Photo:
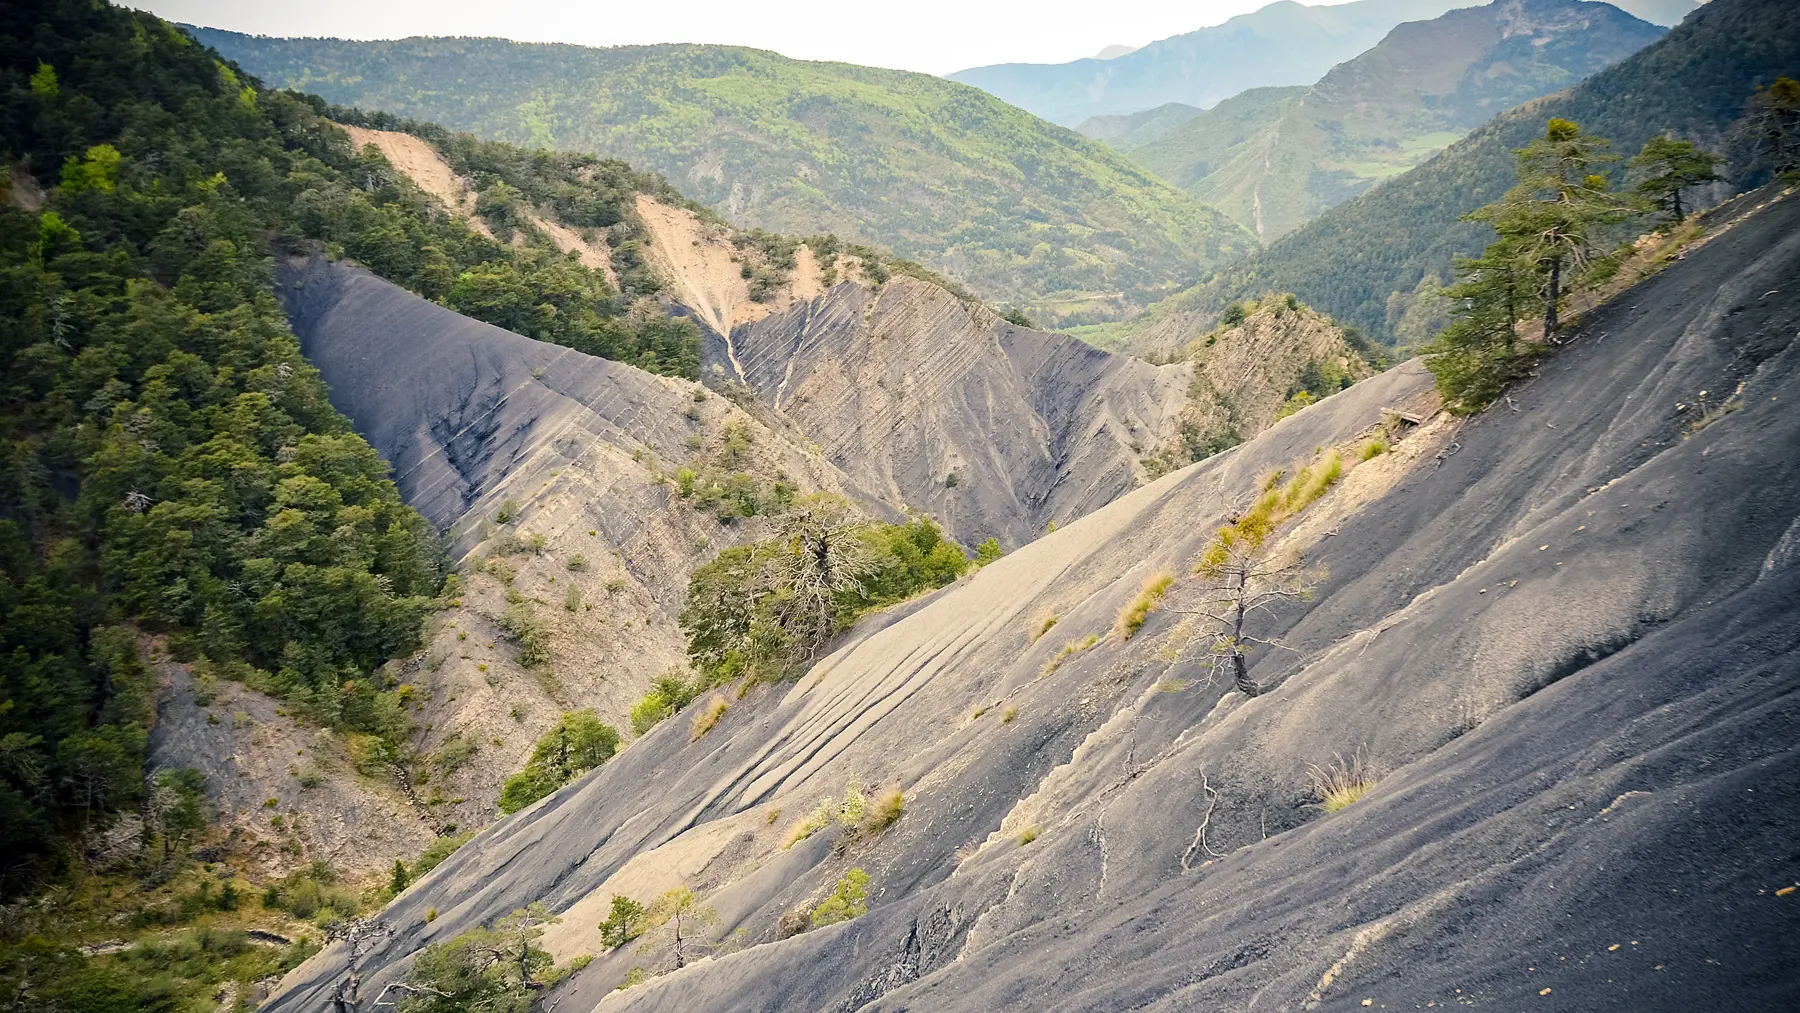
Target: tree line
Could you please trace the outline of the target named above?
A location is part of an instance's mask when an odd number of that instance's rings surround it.
[[[1516,151],[1515,184],[1499,200],[1468,213],[1463,219],[1489,226],[1495,238],[1479,256],[1456,259],[1456,282],[1442,293],[1450,309],[1450,323],[1422,348],[1450,409],[1462,412],[1478,411],[1501,396],[1507,385],[1526,375],[1541,354],[1556,342],[1571,295],[1605,284],[1637,250],[1628,237],[1639,225],[1675,233],[1694,211],[1693,191],[1723,181],[1719,171],[1727,158],[1666,134],[1652,137],[1628,163],[1633,186],[1616,189],[1605,167],[1621,160],[1606,139],[1587,134],[1574,120],[1550,118],[1542,135]],[[1739,141],[1752,147],[1751,163],[1785,180],[1800,178],[1800,83],[1781,77],[1752,97]]]

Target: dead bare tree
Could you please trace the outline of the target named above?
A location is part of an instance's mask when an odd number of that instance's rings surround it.
[[[331,941],[344,943],[348,951],[346,976],[335,984],[329,1000],[333,1013],[357,1013],[362,1008],[360,959],[377,941],[392,935],[394,929],[378,919],[356,917],[345,919],[326,931],[326,938]],[[377,1002],[386,995],[388,990],[384,989]]]
[[[1177,624],[1173,645],[1177,661],[1198,647],[1204,647],[1210,668],[1208,682],[1229,672],[1237,689],[1249,696],[1257,696],[1262,689],[1248,674],[1248,656],[1256,647],[1284,647],[1278,640],[1254,636],[1248,629],[1254,619],[1288,601],[1307,600],[1324,577],[1323,570],[1307,568],[1297,551],[1284,549],[1274,535],[1282,523],[1300,513],[1337,481],[1340,464],[1333,454],[1315,467],[1303,468],[1285,487],[1279,486],[1280,473],[1267,478],[1256,504],[1232,517],[1230,523],[1220,528],[1192,569],[1197,580],[1185,582],[1170,595],[1165,610],[1186,617]]]
[[[875,566],[856,537],[860,522],[843,497],[822,493],[802,498],[779,522],[779,533],[787,548],[775,559],[776,585],[788,594],[782,608],[782,626],[806,653],[808,661],[836,630],[837,597],[858,584]]]

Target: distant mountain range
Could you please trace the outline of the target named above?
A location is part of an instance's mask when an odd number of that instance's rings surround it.
[[[671,45],[600,49],[488,39],[409,39],[391,42],[267,38],[199,28],[196,37],[271,85],[307,90],[336,103],[439,123],[493,139],[540,147],[592,151],[658,171],[688,194],[745,226],[798,234],[832,233],[851,242],[876,243],[966,282],[985,298],[1026,307],[1043,323],[1066,316],[1117,317],[1255,247],[1245,230],[1111,150],[962,85],[928,75],[789,59],[773,53],[723,46]]]
[[[1051,121],[1074,127],[1091,117],[1134,114],[1173,102],[1204,108],[1254,87],[1313,84],[1330,68],[1370,48],[1400,23],[1434,18],[1449,10],[1474,5],[1468,0],[1365,0],[1329,6],[1309,6],[1282,0],[1224,23],[1164,39],[1112,59],[1089,58],[1062,64],[1002,64],[968,69],[948,75],[951,80],[971,84]],[[1652,23],[1670,27],[1699,5],[1699,0],[1622,0],[1612,5]]]
[[[1486,227],[1459,220],[1462,214],[1499,197],[1514,181],[1514,151],[1542,133],[1548,117],[1566,117],[1612,142],[1616,151],[1629,157],[1657,133],[1671,132],[1717,149],[1742,114],[1753,90],[1800,71],[1800,41],[1791,0],[1737,0],[1706,5],[1651,46],[1566,90],[1506,111],[1426,162],[1328,211],[1247,262],[1231,266],[1209,282],[1164,302],[1160,314],[1191,306],[1215,314],[1231,300],[1257,296],[1265,290],[1292,291],[1308,303],[1374,335],[1391,337],[1395,320],[1423,278],[1448,279],[1454,256],[1478,252],[1493,234]]]
[[[1501,111],[1568,86],[1656,41],[1666,31],[1607,4],[1565,0],[1501,0],[1483,7],[1453,10],[1433,20],[1400,24],[1372,49],[1334,68],[1309,89],[1256,89],[1184,117],[1152,116],[1125,130],[1123,140],[1150,135],[1148,141],[1130,149],[1133,159],[1253,229],[1267,243],[1331,207],[1415,165]]]
[[[1289,0],[1280,0],[1249,14],[1240,15],[1221,24],[1155,42],[1112,60],[1086,59],[1064,64],[1005,64],[968,69],[947,76],[952,80],[978,87],[1012,104],[1057,123],[1072,126],[1092,116],[1135,113],[1174,101],[1203,108],[1255,86],[1311,84],[1331,67],[1367,50],[1401,22],[1433,18],[1470,0],[1363,0],[1332,6],[1308,6]]]

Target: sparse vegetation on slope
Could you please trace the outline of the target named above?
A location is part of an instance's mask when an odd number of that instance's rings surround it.
[[[1114,292],[1139,305],[1163,286],[1247,250],[1251,240],[1239,227],[1105,148],[963,85],[920,74],[792,60],[767,52],[732,47],[679,45],[599,49],[521,44],[492,39],[414,39],[382,43],[258,38],[203,29],[197,35],[269,82],[316,92],[335,102],[435,121],[489,138],[538,147],[597,151],[659,172],[734,221],[792,235],[834,233],[851,242],[876,243],[965,281],[985,298],[1020,303],[1043,321],[1033,302],[1058,292],[1075,305],[1114,306]]]
[[[1176,657],[1200,646],[1212,679],[1229,673],[1236,689],[1251,697],[1259,694],[1262,688],[1248,674],[1248,659],[1253,649],[1278,643],[1255,635],[1246,628],[1251,620],[1288,602],[1308,599],[1323,575],[1305,569],[1298,551],[1282,547],[1276,539],[1278,529],[1308,508],[1338,482],[1344,472],[1341,455],[1333,449],[1294,474],[1284,485],[1280,471],[1266,476],[1255,502],[1217,531],[1191,569],[1197,583],[1185,588],[1169,610],[1186,617],[1170,636]]]
[[[1353,330],[1345,330],[1288,294],[1266,293],[1259,299],[1235,302],[1226,307],[1215,326],[1201,330],[1208,315],[1174,300],[1129,326],[1134,333],[1127,341],[1140,347],[1153,361],[1191,361],[1195,371],[1179,421],[1178,438],[1166,441],[1141,458],[1147,474],[1153,478],[1236,445],[1289,414],[1371,375],[1380,356]]]
[[[973,563],[926,518],[899,525],[859,523],[842,499],[815,495],[798,501],[794,509],[778,519],[778,538],[727,549],[693,574],[681,620],[693,665],[707,684],[714,685],[745,677],[758,681],[785,678],[811,659],[830,637],[846,627],[863,611],[904,600],[919,592],[951,582]]]

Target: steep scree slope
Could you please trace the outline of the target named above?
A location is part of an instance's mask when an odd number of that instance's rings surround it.
[[[597,959],[558,988],[559,1010],[984,1010],[1414,1008],[1429,1004],[1623,1011],[1790,1007],[1798,997],[1787,942],[1800,925],[1793,841],[1800,829],[1800,465],[1791,451],[1800,441],[1800,200],[1779,201],[1596,313],[1508,406],[1459,424],[1436,416],[1388,453],[1356,466],[1289,534],[1329,575],[1316,600],[1270,621],[1292,650],[1262,652],[1252,671],[1267,689],[1254,700],[1232,695],[1159,657],[1172,617],[1159,611],[1129,642],[1112,635],[1046,668],[1064,641],[1105,631],[1148,571],[1184,572],[1215,524],[1253,491],[1257,475],[1359,439],[1390,405],[1428,396],[1429,377],[1409,363],[1302,411],[1237,449],[1166,477],[1011,555],[835,653],[795,685],[751,694],[698,743],[672,721],[584,780],[485,832],[386,909],[394,932],[363,965],[374,986],[404,971],[409,954],[537,899],[570,916],[546,940],[561,957],[598,950],[597,917],[611,892],[643,898],[683,881],[717,912],[720,953],[618,993],[628,967],[669,968],[666,932]],[[907,813],[878,839],[846,841],[831,827],[783,851],[779,824],[855,782],[906,789]],[[777,916],[815,903],[851,864],[869,871],[871,911],[855,920],[778,941]],[[1385,776],[1360,802],[1328,815],[1309,805],[1305,769],[1353,753]],[[311,1010],[343,967],[336,947],[295,970],[269,1009]],[[1700,391],[1732,392],[1734,411],[1684,411]],[[1050,635],[1031,641],[1043,610],[1061,616]]]
[[[438,811],[439,819],[472,827],[490,818],[500,779],[520,768],[536,736],[566,710],[587,705],[618,726],[651,679],[685,663],[685,639],[676,625],[690,573],[723,546],[764,534],[760,517],[729,524],[675,496],[666,475],[711,453],[728,424],[751,437],[749,472],[786,481],[800,493],[827,490],[846,494],[877,518],[898,518],[899,509],[857,488],[789,433],[773,430],[698,384],[651,374],[462,317],[354,268],[315,259],[284,262],[281,292],[306,356],[319,368],[336,406],[392,465],[403,497],[448,534],[454,558],[501,555],[500,543],[536,534],[545,540],[536,551],[516,551],[488,570],[464,566],[460,604],[434,617],[425,651],[397,665],[396,677],[418,685],[420,748],[436,751],[454,737],[477,746],[476,760],[436,781],[444,797],[464,799]],[[522,597],[550,632],[550,663],[532,669],[520,666],[500,624],[511,590]]]
[[[729,349],[710,341],[704,369],[748,385],[822,447],[827,459],[872,491],[930,512],[967,545],[994,536],[1009,548],[1027,542],[1052,521],[1064,524],[1113,500],[1136,485],[1142,473],[1137,458],[1171,434],[1186,402],[1189,366],[1158,367],[1137,359],[1101,352],[1067,336],[1019,328],[933,284],[902,276],[877,289],[854,283],[838,284],[820,299],[733,330]]]

